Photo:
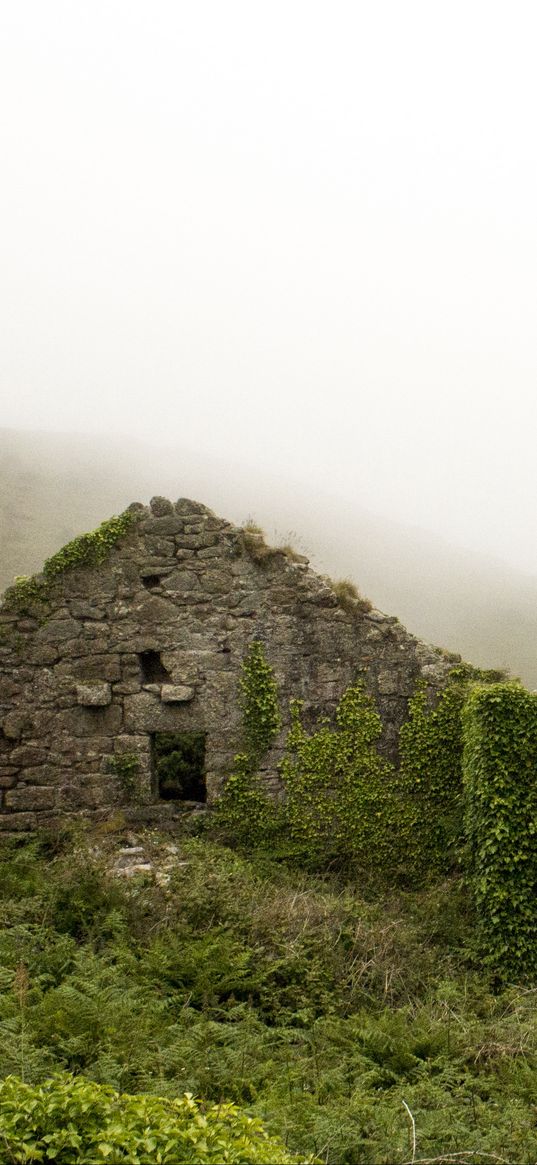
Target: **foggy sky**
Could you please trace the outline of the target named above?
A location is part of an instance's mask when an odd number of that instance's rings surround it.
[[[537,484],[536,325],[537,219],[535,8],[528,3],[329,2],[228,0],[94,0],[90,3],[20,0],[3,7],[0,30],[1,277],[0,422],[4,427],[126,434],[191,450],[309,485],[313,505],[321,489],[537,572],[533,510]]]

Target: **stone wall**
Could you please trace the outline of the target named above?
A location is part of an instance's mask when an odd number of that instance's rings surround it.
[[[99,567],[68,569],[55,581],[44,609],[16,610],[7,602],[0,612],[0,830],[28,830],[71,812],[105,813],[118,804],[137,811],[158,801],[152,764],[152,733],[205,732],[207,801],[213,800],[224,780],[240,741],[239,681],[243,656],[249,643],[261,639],[280,685],[284,718],[290,697],[301,697],[312,725],[320,714],[331,715],[343,691],[361,673],[375,699],[384,723],[383,750],[394,756],[399,728],[406,716],[408,700],[420,675],[434,688],[442,683],[454,659],[416,640],[392,617],[348,600],[343,608],[331,586],[309,568],[306,558],[266,547],[261,536],[231,525],[194,501],[154,498],[149,508],[134,504],[135,523]],[[119,776],[118,756],[138,757],[135,789],[127,792]],[[275,786],[285,729],[266,762],[266,782]]]

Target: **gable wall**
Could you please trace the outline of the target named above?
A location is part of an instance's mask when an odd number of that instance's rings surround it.
[[[150,509],[135,505],[138,521],[100,568],[68,570],[56,585],[45,620],[7,610],[0,611],[0,830],[31,829],[68,811],[105,812],[126,799],[119,780],[109,769],[113,755],[136,752],[140,760],[136,801],[150,805],[155,798],[152,788],[150,733],[165,731],[206,731],[208,801],[216,795],[240,745],[239,680],[243,656],[251,640],[261,639],[280,686],[283,716],[292,696],[302,697],[311,724],[321,714],[331,714],[344,690],[362,671],[385,725],[383,748],[392,755],[416,680],[424,675],[432,687],[439,686],[454,661],[410,636],[395,619],[374,611],[343,611],[329,585],[310,569],[306,560],[292,561],[282,552],[266,553],[260,540],[218,518],[197,503],[182,499],[175,506],[164,499],[154,499]],[[149,650],[159,652],[170,678],[168,683],[144,681],[138,655]],[[265,763],[267,784],[275,785],[285,730]]]

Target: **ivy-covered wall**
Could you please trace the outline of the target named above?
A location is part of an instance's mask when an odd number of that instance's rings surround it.
[[[481,946],[488,963],[502,979],[534,979],[537,972],[537,695],[513,683],[500,683],[486,688],[478,686],[471,691],[463,711],[465,740],[464,759],[466,806],[465,825],[469,851],[468,858],[469,874],[477,909]]]

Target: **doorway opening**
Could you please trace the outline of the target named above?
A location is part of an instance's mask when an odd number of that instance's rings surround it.
[[[190,801],[205,804],[207,795],[205,776],[205,756],[206,734],[193,732],[174,733],[160,732],[152,734],[152,754],[156,796],[163,800]]]

